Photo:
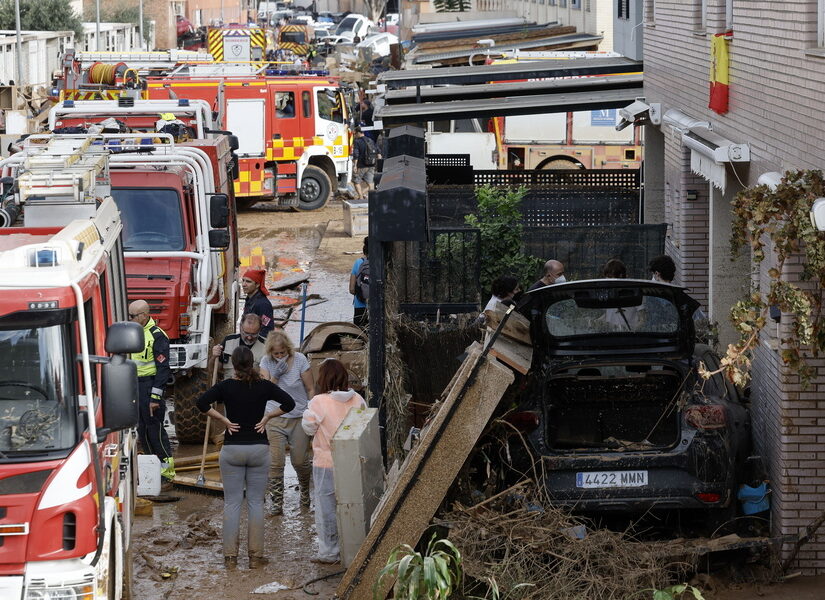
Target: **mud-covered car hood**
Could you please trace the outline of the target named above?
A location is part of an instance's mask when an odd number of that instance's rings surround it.
[[[680,358],[691,356],[694,344],[693,314],[700,304],[686,294],[684,288],[648,280],[616,279],[597,279],[558,284],[537,289],[528,293],[534,339],[535,345],[548,356],[599,356],[652,354]]]

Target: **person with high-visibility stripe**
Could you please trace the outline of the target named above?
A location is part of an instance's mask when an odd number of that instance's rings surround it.
[[[164,426],[165,406],[163,398],[164,389],[171,376],[169,357],[170,346],[167,334],[157,325],[150,315],[150,308],[146,300],[136,300],[129,305],[129,319],[143,326],[144,334],[144,351],[132,354],[131,359],[137,364],[139,413],[138,436],[144,452],[155,454],[162,463],[161,475],[166,483],[170,483],[175,475],[174,462],[171,445]]]

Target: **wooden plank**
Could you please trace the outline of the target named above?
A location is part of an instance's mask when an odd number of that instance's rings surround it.
[[[528,319],[519,313],[514,311],[508,319],[502,331],[503,335],[528,345],[532,346],[532,342],[530,334],[530,325]],[[494,331],[498,326],[505,314],[505,310],[496,309],[483,311],[486,317],[486,326]]]
[[[513,368],[519,372],[526,375],[531,367],[532,363],[533,350],[531,346],[515,341],[503,336],[499,336],[496,341],[490,349],[490,354]]]
[[[499,403],[503,394],[514,379],[513,371],[488,356],[480,363],[475,377],[470,378],[472,368],[480,358],[481,346],[475,343],[460,369],[461,373],[453,382],[442,405],[427,428],[422,431],[420,443],[409,455],[401,469],[396,486],[386,492],[373,517],[373,525],[353,562],[347,570],[337,589],[338,597],[344,600],[373,600],[373,585],[391,552],[400,542],[415,545],[422,535]],[[385,585],[377,597],[385,597],[389,586]]]

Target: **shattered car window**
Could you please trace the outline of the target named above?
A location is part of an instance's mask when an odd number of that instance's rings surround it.
[[[580,306],[574,298],[558,301],[549,306],[545,313],[545,320],[548,332],[555,337],[567,337],[605,333],[676,333],[679,328],[679,316],[676,307],[666,299],[653,296],[644,296],[637,305],[593,308]]]

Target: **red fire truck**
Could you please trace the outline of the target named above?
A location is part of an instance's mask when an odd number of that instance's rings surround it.
[[[120,218],[105,181],[107,157],[101,152],[64,153],[53,148],[21,163],[18,180],[4,179],[0,202],[8,209],[11,196],[21,198],[31,206],[22,227],[0,228],[0,492],[3,496],[0,518],[0,599],[128,599],[131,579],[131,535],[136,461],[137,387],[136,367],[126,356],[143,348],[143,331],[137,324],[127,323]]]
[[[148,94],[151,99],[194,98],[205,100],[219,116],[218,123],[222,129],[236,133],[239,142],[240,175],[233,186],[238,207],[248,207],[259,201],[277,200],[279,204],[309,210],[322,208],[336,188],[347,186],[351,169],[350,156],[350,134],[344,93],[335,79],[317,76],[223,76],[178,75],[164,78],[149,78]]]
[[[194,405],[194,400],[207,386],[206,368],[211,338],[218,339],[234,330],[239,300],[237,240],[235,213],[231,197],[232,156],[227,135],[176,144],[168,134],[153,134],[151,138],[142,134],[105,134],[98,139],[110,153],[109,163],[113,196],[120,210],[124,225],[125,276],[129,301],[144,299],[149,303],[152,315],[170,338],[170,365],[173,371],[174,421],[179,441],[186,443],[202,440],[205,420]],[[51,137],[36,135],[26,139],[25,152],[34,152]],[[68,127],[85,118],[97,123],[100,119],[72,114],[72,118],[62,118],[58,121]],[[140,111],[159,109],[149,102],[134,107],[136,120],[142,118]],[[76,145],[85,143],[86,135],[59,136]],[[11,170],[22,162],[16,155],[6,162]],[[58,110],[70,110],[63,102]],[[112,108],[101,106],[102,114]],[[31,206],[22,205],[24,214]],[[98,101],[102,104],[116,104],[110,101]]]

